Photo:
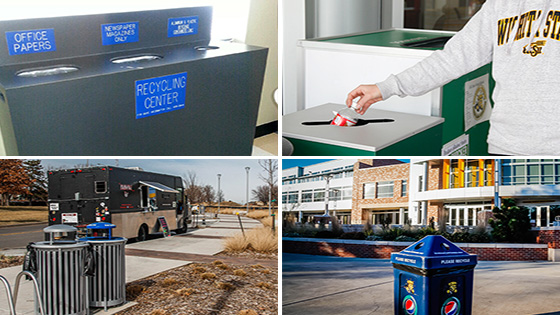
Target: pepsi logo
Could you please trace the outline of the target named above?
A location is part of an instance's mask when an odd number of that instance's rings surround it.
[[[404,298],[403,303],[403,310],[404,308],[406,314],[411,315],[416,315],[417,313],[417,304],[413,296],[409,295],[408,295]]]
[[[455,315],[459,314],[460,310],[460,301],[455,297],[451,297],[445,301],[442,307],[441,312],[442,315]]]

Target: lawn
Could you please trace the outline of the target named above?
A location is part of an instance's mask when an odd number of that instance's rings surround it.
[[[47,207],[35,207],[17,206],[12,207],[0,207],[0,226],[4,226],[21,224],[38,223],[44,223],[48,222],[48,214]]]

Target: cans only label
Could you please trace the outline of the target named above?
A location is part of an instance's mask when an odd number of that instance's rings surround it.
[[[143,118],[164,113],[181,109],[185,107],[187,76],[187,72],[159,77],[149,79],[141,80],[135,82],[136,105],[136,119]]]
[[[172,18],[168,19],[168,37],[173,37],[190,35],[194,35],[198,33],[199,20],[199,16],[192,16],[188,17]]]
[[[38,53],[56,51],[56,45],[54,29],[42,29],[38,30],[14,31],[5,32],[9,53],[11,55],[16,55]]]
[[[102,45],[111,45],[127,43],[138,42],[139,40],[139,22],[124,22],[126,23],[121,23],[105,24],[101,25],[102,39]]]

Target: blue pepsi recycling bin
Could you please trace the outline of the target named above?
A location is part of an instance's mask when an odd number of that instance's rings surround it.
[[[472,311],[473,277],[473,272],[477,262],[477,256],[467,253],[442,236],[428,236],[397,253],[392,253],[391,259],[394,269],[394,306],[395,314],[414,315],[470,315]]]
[[[113,237],[111,230],[116,227],[114,224],[103,222],[98,222],[87,225],[88,237],[78,239],[91,245],[93,249],[95,257],[94,275],[88,279],[88,288],[89,306],[97,308],[102,307],[107,311],[108,307],[116,306],[124,303],[126,296],[126,277],[125,254],[125,246],[127,239],[122,237]]]

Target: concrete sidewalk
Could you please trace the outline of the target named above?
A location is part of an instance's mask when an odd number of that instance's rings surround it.
[[[126,249],[135,249],[153,252],[169,252],[202,255],[215,255],[223,250],[223,238],[241,232],[237,217],[233,215],[225,215],[221,214],[218,220],[213,219],[207,220],[207,227],[190,231],[185,234],[177,235],[166,238],[158,238],[138,243],[127,244]],[[147,257],[140,255],[130,255],[126,254],[126,281],[129,282],[144,278],[161,272],[193,262],[177,259],[165,259],[165,255],[161,258]],[[33,289],[31,281],[23,281],[18,299],[17,314],[34,314],[34,309]],[[0,269],[0,275],[5,276],[13,287],[17,274],[22,270],[21,266]],[[10,315],[6,297],[6,291],[0,284],[0,315]],[[260,222],[246,217],[242,217],[242,222],[245,229],[257,228],[262,226]]]
[[[282,314],[319,314],[323,315],[336,314],[393,314],[393,269],[389,260],[377,259],[347,258],[293,254],[283,254],[282,291]],[[560,314],[560,264],[548,262],[495,262],[481,261],[475,269],[474,282],[473,314]]]

